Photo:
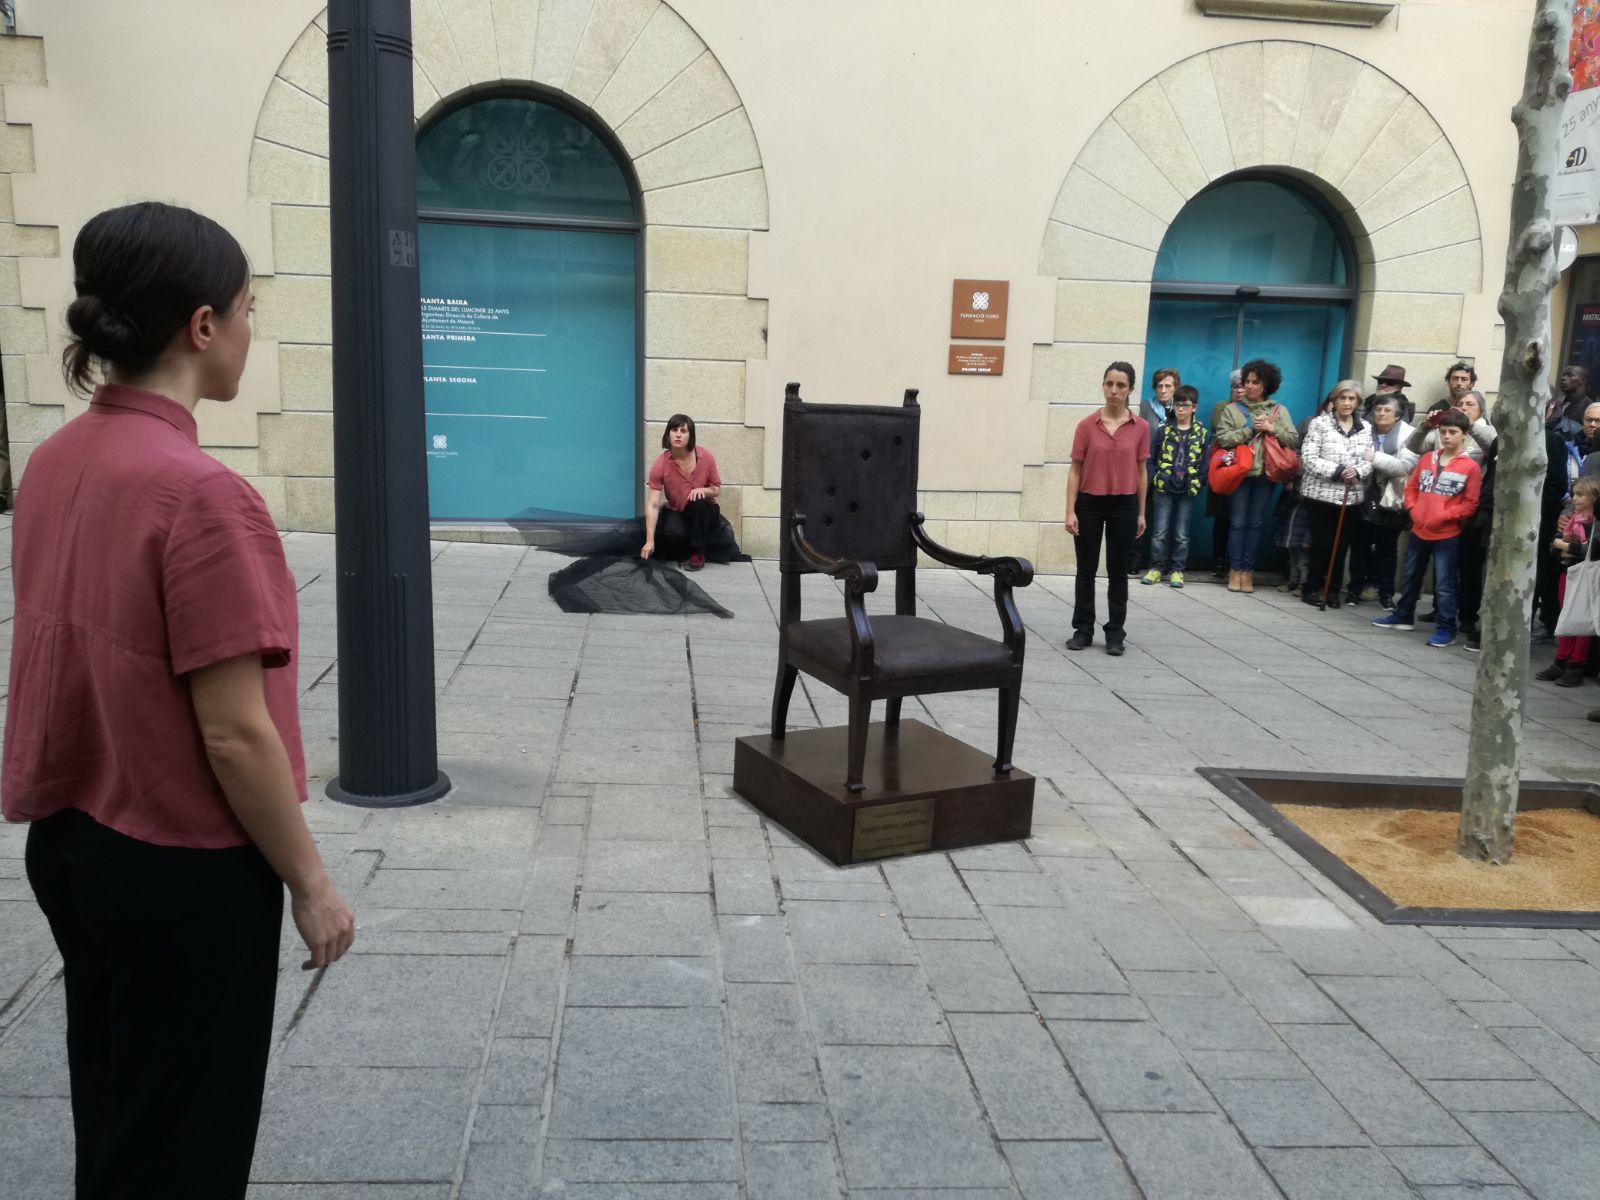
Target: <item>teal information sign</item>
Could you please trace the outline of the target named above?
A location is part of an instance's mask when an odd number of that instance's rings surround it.
[[[636,360],[636,235],[426,222],[420,225],[424,391],[431,516],[435,520],[558,521],[628,518],[636,515],[639,480]]]

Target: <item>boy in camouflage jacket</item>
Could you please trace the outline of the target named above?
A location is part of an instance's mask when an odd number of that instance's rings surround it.
[[[1151,453],[1153,510],[1151,526],[1151,566],[1140,582],[1152,586],[1166,577],[1172,588],[1184,587],[1183,572],[1188,556],[1192,502],[1203,484],[1208,431],[1195,417],[1198,401],[1197,389],[1184,385],[1175,391],[1173,413],[1154,433]]]

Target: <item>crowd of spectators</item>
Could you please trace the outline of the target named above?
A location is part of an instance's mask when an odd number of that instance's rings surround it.
[[[1107,548],[1108,569],[1124,559],[1143,585],[1185,586],[1193,511],[1200,504],[1212,523],[1213,576],[1234,593],[1253,593],[1257,560],[1268,532],[1283,561],[1281,590],[1322,611],[1375,604],[1381,611],[1370,624],[1393,632],[1431,626],[1426,646],[1480,651],[1481,609],[1492,522],[1497,433],[1471,363],[1457,361],[1444,373],[1446,395],[1419,414],[1402,367],[1391,364],[1377,375],[1367,396],[1356,379],[1341,380],[1298,426],[1276,396],[1284,381],[1276,364],[1255,358],[1231,374],[1228,398],[1215,401],[1202,423],[1202,395],[1169,366],[1154,371],[1151,394],[1135,417],[1124,397],[1135,388],[1130,364],[1112,364],[1106,410],[1084,418],[1074,448],[1071,479],[1105,479],[1114,442],[1124,492],[1114,500],[1125,527]],[[1595,552],[1594,521],[1600,498],[1600,402],[1589,397],[1587,370],[1574,364],[1562,370],[1544,422],[1548,466],[1542,489],[1531,640],[1537,645],[1555,643],[1555,657],[1534,679],[1570,689],[1600,673],[1600,638],[1554,636],[1569,567]],[[1100,548],[1079,544],[1079,603],[1072,649],[1085,648],[1093,638],[1093,575]],[[1120,654],[1125,633],[1126,575],[1115,572],[1108,640]],[[1083,541],[1074,506],[1101,500],[1069,485],[1067,530]],[[1432,609],[1417,612],[1424,594],[1432,596]]]

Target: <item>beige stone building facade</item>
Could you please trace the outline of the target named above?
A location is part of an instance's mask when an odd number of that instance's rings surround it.
[[[571,111],[614,140],[642,204],[640,463],[648,463],[667,413],[690,411],[723,467],[725,509],[753,554],[776,552],[780,405],[789,379],[811,399],[894,404],[906,386],[922,389],[924,505],[934,537],[967,551],[1022,554],[1053,570],[1072,560],[1061,519],[1072,427],[1098,402],[1100,370],[1111,359],[1131,360],[1145,382],[1170,233],[1201,196],[1233,179],[1278,184],[1324,215],[1349,253],[1338,279],[1347,292],[1321,380],[1288,379],[1309,398],[1333,372],[1368,378],[1390,361],[1404,364],[1422,402],[1443,393],[1444,366],[1462,356],[1493,368],[1501,345],[1496,306],[1516,145],[1508,114],[1519,90],[1530,0],[1004,0],[804,0],[412,0],[418,133],[478,97],[526,94]],[[202,441],[254,482],[285,529],[330,530],[333,516],[325,14],[318,0],[249,4],[19,1],[17,36],[0,38],[0,350],[14,463],[81,407],[60,382],[61,312],[71,295],[70,241],[93,212],[135,198],[170,199],[206,211],[238,234],[258,273],[257,343],[239,400],[201,406]],[[996,378],[947,374],[952,280],[1008,280],[1011,296],[1004,373]],[[501,537],[512,531],[493,522],[453,527],[452,536]],[[1239,351],[1250,358],[1255,317],[1239,308]],[[1196,382],[1207,410],[1222,381],[1215,372]]]

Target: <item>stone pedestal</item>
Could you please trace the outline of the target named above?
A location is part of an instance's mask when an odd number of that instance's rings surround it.
[[[844,788],[848,731],[844,726],[789,732],[782,741],[760,734],[736,740],[734,790],[752,805],[837,865],[888,857],[1022,839],[1030,836],[1035,777],[1014,768],[1007,777],[994,774],[992,756],[919,722],[907,718],[893,735],[878,721],[870,726],[863,791],[852,794]]]

